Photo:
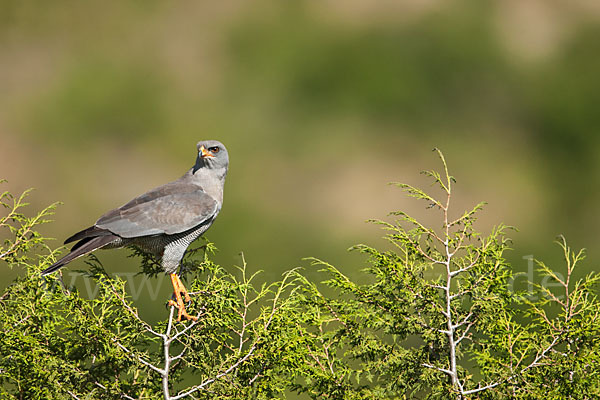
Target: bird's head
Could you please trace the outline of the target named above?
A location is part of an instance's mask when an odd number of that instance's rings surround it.
[[[218,141],[213,140],[199,141],[197,145],[198,155],[196,165],[194,168],[195,173],[199,168],[220,169],[227,169],[229,162],[228,153],[224,145]]]

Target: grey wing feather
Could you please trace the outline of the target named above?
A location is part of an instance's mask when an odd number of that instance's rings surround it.
[[[94,225],[100,228],[108,230],[124,238],[130,238],[151,235],[180,233],[205,223],[212,222],[219,210],[219,204],[198,185],[176,181],[156,188],[134,199],[120,208],[110,211],[102,216]]]

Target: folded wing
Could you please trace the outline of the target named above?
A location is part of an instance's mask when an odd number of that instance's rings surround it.
[[[175,181],[152,190],[134,199],[123,206],[106,213],[96,222],[95,227],[106,230],[125,238],[131,238],[150,235],[165,234],[174,234],[183,232],[210,221],[215,217],[219,210],[217,201],[205,192],[200,186],[185,182]]]

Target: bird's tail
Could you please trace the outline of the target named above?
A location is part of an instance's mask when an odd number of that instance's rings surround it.
[[[117,238],[115,235],[104,235],[102,236],[84,238],[74,245],[69,254],[68,254],[40,273],[43,275],[49,274],[57,270],[77,258],[85,255],[95,250],[105,246]]]

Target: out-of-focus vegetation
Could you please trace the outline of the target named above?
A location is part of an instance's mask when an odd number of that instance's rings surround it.
[[[320,2],[111,2],[24,2],[5,0],[0,2],[0,171],[13,193],[35,186],[37,206],[63,200],[45,234],[60,239],[92,223],[102,213],[155,186],[176,178],[192,165],[196,141],[212,137],[226,143],[232,158],[222,213],[208,235],[221,251],[215,257],[223,266],[238,262],[240,250],[272,279],[310,254],[353,269],[351,259],[342,249],[358,242],[371,242],[380,233],[362,222],[398,207],[398,202],[414,207],[383,186],[423,167],[432,147],[441,147],[452,160],[466,190],[456,201],[465,205],[481,198],[489,200],[488,215],[478,222],[487,231],[497,216],[520,229],[511,260],[527,269],[523,256],[545,252],[555,235],[565,233],[576,246],[590,247],[591,266],[598,257],[596,253],[600,169],[598,153],[600,114],[596,111],[600,89],[599,8],[583,1],[492,1]],[[136,271],[138,267],[121,252],[99,253],[109,272]],[[5,284],[14,277],[7,271]]]

